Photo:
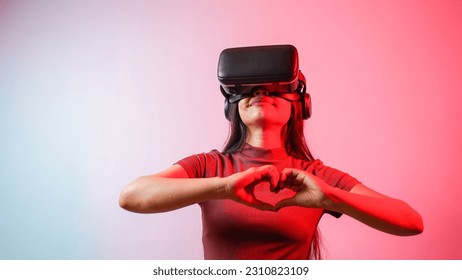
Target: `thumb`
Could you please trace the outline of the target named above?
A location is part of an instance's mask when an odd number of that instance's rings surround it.
[[[291,198],[284,199],[280,201],[274,206],[276,211],[278,211],[282,208],[289,206],[293,206],[297,205],[296,201],[293,197]]]
[[[272,205],[264,202],[260,202],[251,206],[255,207],[254,208],[265,211],[275,211],[275,207]]]
[[[275,211],[275,207],[272,205],[262,201],[258,199],[252,194],[245,198],[240,201],[242,203],[246,205],[260,210],[269,211]]]

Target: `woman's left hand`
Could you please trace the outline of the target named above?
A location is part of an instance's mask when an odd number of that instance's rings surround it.
[[[424,228],[422,219],[420,214],[403,201],[388,197],[374,191],[359,183],[349,191],[344,191],[338,188],[334,188],[318,177],[305,171],[294,169],[284,169],[281,174],[278,186],[274,190],[286,188],[297,192],[293,197],[278,202],[275,207],[278,210],[287,206],[297,206],[313,208],[321,208],[332,211],[345,214],[372,227],[387,233],[404,236],[420,234]]]
[[[286,188],[295,191],[296,193],[293,197],[282,200],[274,206],[278,210],[283,207],[290,206],[298,206],[314,208],[325,208],[330,200],[326,195],[326,193],[330,187],[326,182],[314,175],[302,170],[287,168],[282,171],[277,189],[278,190]]]

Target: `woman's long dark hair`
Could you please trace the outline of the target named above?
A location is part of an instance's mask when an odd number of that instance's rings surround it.
[[[291,116],[282,135],[287,154],[293,157],[309,161],[315,160],[314,159],[307,145],[304,133],[304,121],[302,117],[302,113],[301,102],[292,102],[291,109]],[[234,153],[240,151],[245,145],[247,137],[247,128],[240,118],[238,110],[238,102],[234,103],[228,104],[229,108],[230,130],[228,138],[223,149],[223,153]],[[310,259],[321,259],[321,236],[318,228],[316,228],[311,242]]]

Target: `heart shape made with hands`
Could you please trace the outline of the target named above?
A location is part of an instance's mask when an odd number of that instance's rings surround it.
[[[273,206],[277,205],[277,203],[285,199],[295,196],[296,192],[290,189],[286,188],[282,189],[278,192],[277,193],[271,190],[270,187],[270,183],[265,181],[256,185],[253,191],[254,195],[256,199]]]
[[[250,168],[245,171],[236,173],[229,177],[235,189],[235,194],[237,198],[241,199],[244,203],[259,209],[266,210],[277,210],[281,207],[292,205],[297,205],[301,206],[302,200],[305,207],[313,206],[318,208],[320,198],[322,200],[321,187],[322,183],[320,179],[308,172],[292,168],[286,168],[281,171],[270,165],[254,168]],[[274,191],[277,185],[281,187]]]

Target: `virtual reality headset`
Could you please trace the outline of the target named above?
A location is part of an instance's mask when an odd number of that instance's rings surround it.
[[[291,101],[296,101],[301,98],[301,94],[288,94],[296,92],[305,94],[305,79],[299,70],[299,65],[297,49],[291,45],[272,45],[270,46],[257,46],[249,47],[229,48],[222,51],[219,57],[217,76],[220,84],[220,90],[228,102],[233,103],[251,95],[258,88],[264,88],[270,95],[282,97]]]

